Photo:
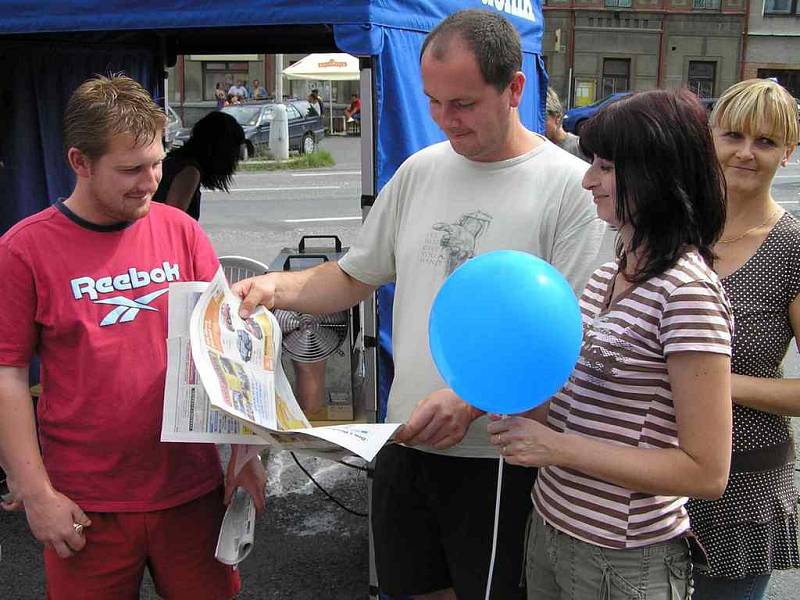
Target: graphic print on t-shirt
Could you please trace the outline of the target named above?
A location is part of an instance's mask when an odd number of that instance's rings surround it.
[[[70,282],[71,291],[74,299],[79,301],[85,296],[95,304],[115,306],[100,322],[101,327],[133,321],[142,310],[158,312],[158,309],[148,305],[153,301],[168,291],[168,287],[157,290],[132,299],[119,295],[100,299],[100,294],[104,294],[141,288],[149,286],[153,283],[167,283],[180,280],[180,270],[178,265],[163,261],[161,265],[149,271],[140,271],[133,266],[122,273],[104,276],[97,279],[87,276],[74,278]]]
[[[617,327],[609,322],[606,315],[599,315],[591,325],[584,327],[584,337],[579,360],[587,369],[587,376],[598,383],[610,378],[619,377],[619,370],[618,365],[623,364],[622,356],[633,351],[632,345],[625,339],[625,335],[629,335],[629,328],[619,332]]]
[[[485,233],[492,221],[491,214],[478,210],[473,212],[463,215],[453,223],[438,222],[433,225],[433,231],[438,232],[443,232],[439,235],[433,234],[429,237],[429,242],[423,246],[420,257],[421,261],[436,265],[444,263],[445,267],[445,276],[449,276],[455,269],[467,260],[475,255],[478,239]],[[430,247],[435,244],[435,249]]]

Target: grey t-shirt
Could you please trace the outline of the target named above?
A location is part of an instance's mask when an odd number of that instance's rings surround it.
[[[581,151],[579,143],[579,137],[566,131],[566,137],[557,145],[571,154],[589,163],[593,162],[590,157],[589,157]]]
[[[542,139],[543,143],[524,155],[498,162],[485,163],[468,160],[453,151],[449,141],[433,145],[411,156],[384,187],[363,226],[359,240],[339,262],[342,269],[357,280],[376,286],[396,280],[393,320],[393,345],[395,376],[388,403],[388,422],[406,422],[417,403],[433,391],[448,387],[435,368],[428,345],[428,318],[433,299],[447,276],[460,264],[476,255],[499,249],[512,249],[530,252],[552,263],[566,276],[578,296],[593,270],[610,257],[599,256],[605,225],[597,219],[590,195],[580,187],[586,164]],[[474,457],[497,457],[487,438],[485,417],[474,422],[461,444],[440,453]]]

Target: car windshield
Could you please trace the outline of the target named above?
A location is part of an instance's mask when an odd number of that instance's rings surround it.
[[[223,108],[222,111],[233,116],[240,125],[256,125],[262,108],[267,119],[271,118],[272,106],[245,106],[231,106]]]
[[[592,106],[601,106],[606,104],[621,97],[622,93],[616,92],[618,93],[613,93],[601,99],[593,104]]]

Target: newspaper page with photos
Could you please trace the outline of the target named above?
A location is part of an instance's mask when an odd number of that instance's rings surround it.
[[[167,368],[162,423],[161,442],[192,442],[250,444],[266,445],[265,441],[255,436],[253,431],[240,421],[211,405],[209,397],[202,385],[191,352],[189,326],[192,310],[208,284],[207,282],[178,282],[170,285],[169,294],[167,356]]]
[[[352,453],[370,462],[392,436],[400,424],[352,424],[312,427],[299,406],[281,366],[281,331],[275,317],[262,307],[245,321],[239,317],[240,299],[231,293],[221,268],[194,305],[190,322],[190,346],[197,372],[212,406],[241,422],[259,438],[289,450],[333,458]]]

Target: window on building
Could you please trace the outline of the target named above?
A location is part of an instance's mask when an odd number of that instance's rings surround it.
[[[718,10],[720,7],[720,0],[693,0],[693,6],[695,9]]]
[[[768,15],[800,15],[800,0],[765,0],[764,9],[764,13]]]
[[[630,84],[630,59],[612,59],[608,58],[603,60],[602,94],[602,98],[610,94],[629,90]]]
[[[605,6],[615,8],[630,8],[632,5],[632,0],[605,0]]]
[[[248,79],[248,62],[240,62],[204,61],[202,64],[203,96],[203,100],[214,100],[216,84],[220,82],[226,94],[231,85],[235,84],[238,79],[243,81]]]
[[[800,98],[800,69],[757,69],[757,76],[760,78],[772,78],[787,89],[793,96]]]
[[[688,88],[701,98],[714,98],[714,87],[716,72],[716,62],[702,61],[690,61],[688,71]]]

